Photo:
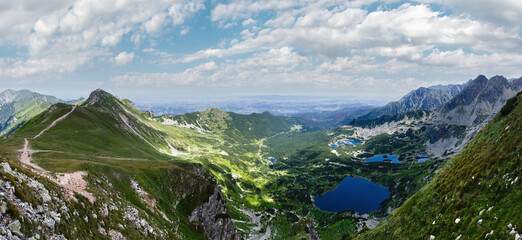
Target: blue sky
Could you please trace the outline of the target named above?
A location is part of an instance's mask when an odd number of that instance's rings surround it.
[[[285,95],[351,96],[363,98],[377,98],[396,99],[414,88],[439,84],[462,83],[481,74],[488,76],[503,75],[509,78],[522,76],[522,0],[419,0],[415,1],[373,0],[360,1],[332,0],[278,0],[246,1],[162,0],[158,1],[138,0],[49,0],[44,4],[36,0],[9,1],[0,0],[0,91],[7,88],[20,89],[24,88],[64,98],[84,96],[96,88],[103,88],[119,96],[141,102],[168,101],[214,97],[276,94]]]

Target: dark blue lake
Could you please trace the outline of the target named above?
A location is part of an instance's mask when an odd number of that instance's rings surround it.
[[[416,160],[418,161],[416,162],[422,162],[430,160],[429,158],[421,158]]]
[[[276,158],[271,157],[267,159],[269,161],[273,163],[276,161]]]
[[[386,159],[392,160],[391,161],[391,162],[396,164],[400,164],[400,162],[398,160],[398,155],[377,155],[371,158],[365,159],[363,160],[366,162],[382,162]]]
[[[368,213],[379,210],[379,206],[381,202],[389,198],[390,194],[388,188],[385,188],[378,184],[374,183],[362,178],[355,178],[348,176],[343,179],[343,180],[334,190],[327,192],[322,196],[316,196],[314,199],[314,204],[319,210],[330,212],[338,212],[346,210],[353,210],[359,213]]]

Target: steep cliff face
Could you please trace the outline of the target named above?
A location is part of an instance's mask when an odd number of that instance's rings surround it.
[[[243,239],[241,234],[233,224],[227,210],[225,197],[221,192],[218,186],[216,186],[213,193],[207,202],[197,207],[191,214],[189,218],[192,222],[198,223],[202,226],[207,237],[212,240],[231,239],[236,240]]]

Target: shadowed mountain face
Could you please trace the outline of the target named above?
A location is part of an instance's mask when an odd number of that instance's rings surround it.
[[[510,99],[497,116],[484,127],[481,131],[456,157],[446,164],[431,182],[414,195],[393,213],[389,219],[375,229],[363,234],[359,239],[434,239],[454,239],[458,238],[469,239],[517,239],[521,236],[517,231],[522,222],[522,216],[520,212],[520,204],[522,200],[521,162],[522,140],[520,115],[522,117],[522,93],[515,97]],[[478,86],[487,87],[487,83],[483,78],[479,78],[472,86]],[[475,101],[471,98],[461,96],[458,101]],[[502,78],[493,81],[505,82]]]
[[[479,124],[490,119],[496,114],[509,98],[513,96],[522,89],[522,78],[516,79],[509,81],[504,76],[495,76],[488,80],[485,76],[481,75],[469,82],[466,87],[448,102],[442,105],[435,110],[434,120],[439,123],[443,123],[459,125],[468,125]]]
[[[21,90],[17,91],[11,90],[7,90],[0,93],[0,136],[11,133],[27,121],[54,104],[61,101],[55,97],[40,94],[27,90]]]

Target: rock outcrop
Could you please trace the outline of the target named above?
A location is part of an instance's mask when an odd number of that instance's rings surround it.
[[[243,239],[241,234],[233,224],[226,207],[226,201],[218,186],[216,186],[213,193],[207,202],[197,207],[191,214],[189,218],[191,222],[198,222],[202,225],[206,235],[210,240],[232,239],[236,240]]]

